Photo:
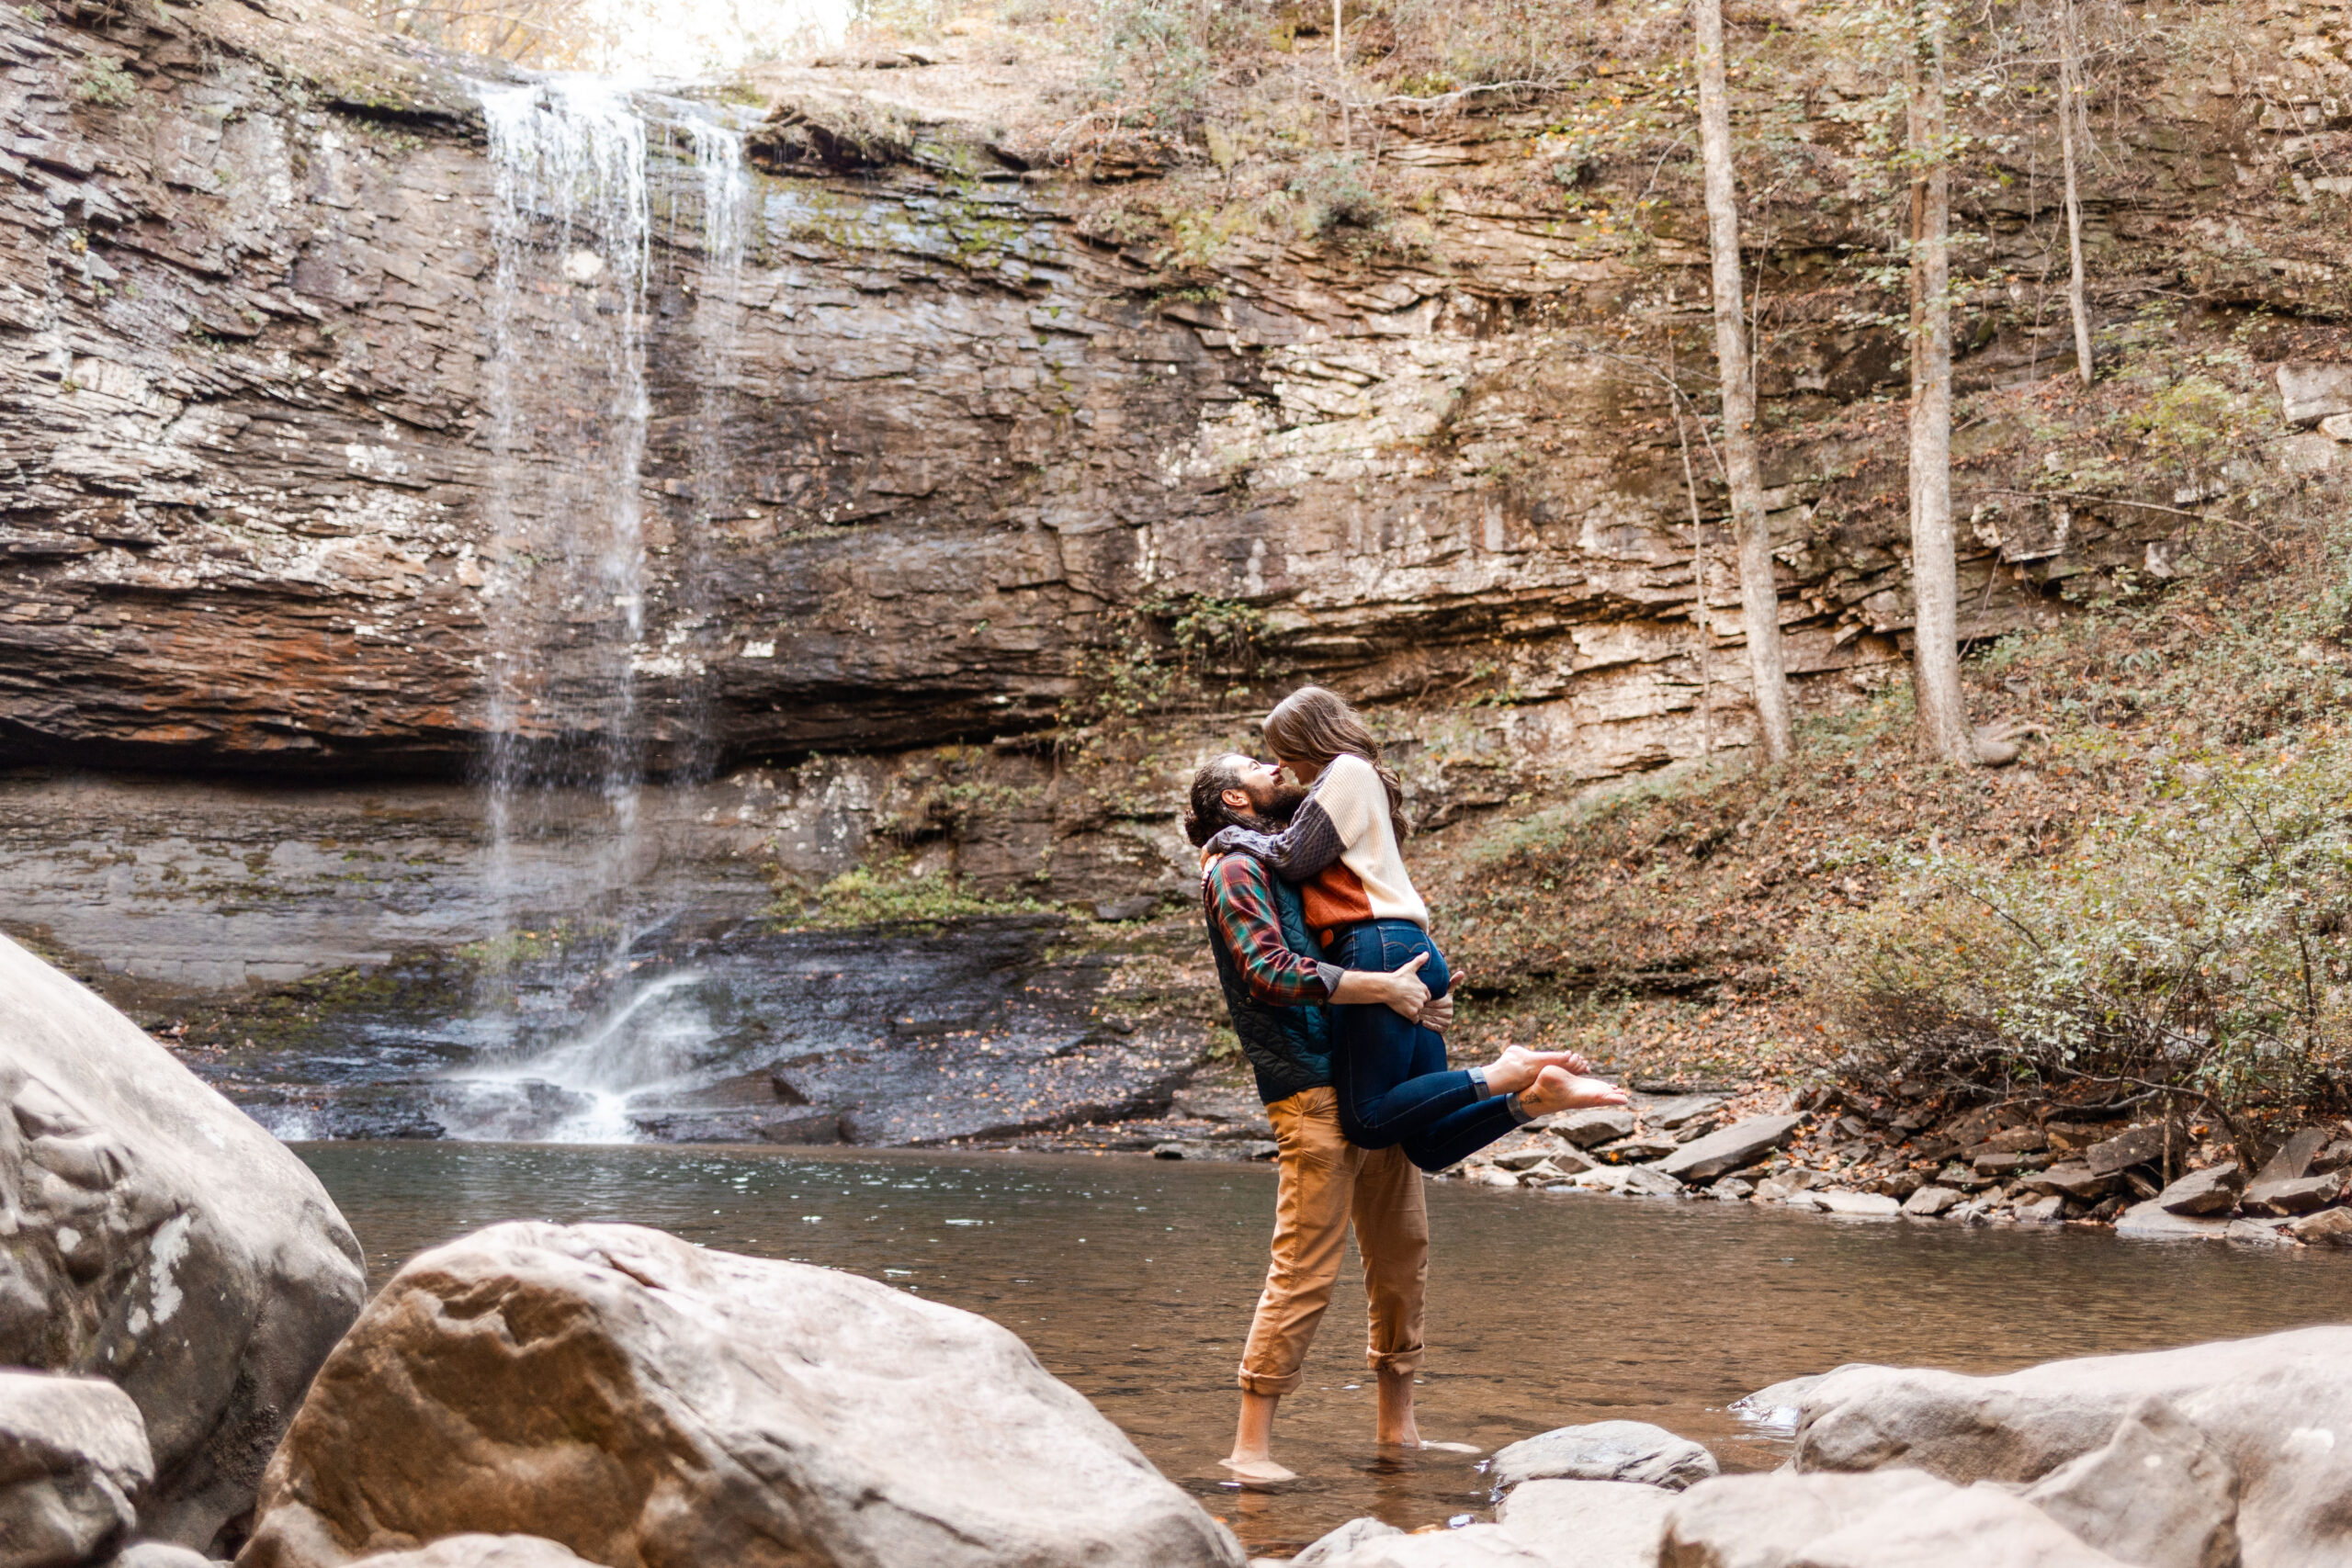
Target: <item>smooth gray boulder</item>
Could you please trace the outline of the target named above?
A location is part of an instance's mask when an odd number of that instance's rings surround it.
[[[1749,1165],[1786,1142],[1803,1121],[1798,1115],[1750,1117],[1680,1146],[1648,1168],[1685,1182],[1701,1183]]]
[[[1362,1517],[1347,1521],[1304,1548],[1291,1561],[1292,1568],[1313,1568],[1327,1563],[1367,1541],[1405,1533],[1396,1527],[1372,1517]]]
[[[2352,1209],[2332,1208],[2299,1217],[2282,1228],[2297,1240],[2307,1245],[2324,1246],[2352,1246]]]
[[[84,1562],[101,1556],[128,1538],[136,1522],[132,1498],[153,1479],[152,1459],[138,1406],[123,1391],[105,1380],[0,1371],[0,1568],[39,1568]]]
[[[2024,1492],[2024,1498],[2084,1541],[2141,1568],[2230,1568],[2240,1556],[2234,1525],[2239,1504],[2236,1468],[2217,1445],[2164,1400],[2149,1399],[2133,1408],[2105,1446],[2067,1462]]]
[[[1617,1481],[1534,1480],[1513,1488],[1497,1508],[1497,1522],[1512,1540],[1543,1558],[1553,1568],[1655,1568],[1668,1515],[1677,1495],[1657,1486]]]
[[[1678,1491],[1718,1472],[1719,1465],[1707,1448],[1655,1425],[1624,1419],[1561,1427],[1507,1446],[1495,1453],[1488,1472],[1491,1483],[1498,1493],[1539,1478],[1630,1482]]]
[[[1473,1524],[1461,1529],[1387,1536],[1366,1540],[1345,1552],[1326,1560],[1322,1568],[1552,1568],[1544,1558],[1519,1543],[1496,1524]]]
[[[1677,1499],[1669,1511],[1656,1561],[1660,1568],[1786,1568],[1801,1551],[1848,1525],[1885,1509],[1917,1507],[1956,1492],[1951,1484],[1914,1470],[1891,1470],[1859,1475],[1803,1474],[1785,1469],[1770,1472],[1717,1477],[1697,1483]]]
[[[2253,1185],[2299,1179],[2310,1174],[2314,1160],[2332,1140],[2333,1134],[2328,1129],[2305,1128],[2290,1134],[2253,1177]]]
[[[1808,1544],[1788,1560],[1788,1568],[2136,1568],[2084,1542],[2030,1504],[2001,1487],[1981,1484],[1889,1505]]]
[[[140,1504],[142,1534],[209,1550],[250,1509],[262,1467],[316,1369],[360,1308],[366,1283],[359,1247],[321,1185],[298,1158],[101,999],[3,936],[0,942],[0,1189],[10,1245],[0,1252],[0,1363],[108,1378],[132,1398],[143,1418],[156,1478]]]
[[[1290,1561],[1293,1568],[1313,1568],[1326,1563],[1368,1540],[1405,1533],[1396,1527],[1373,1517],[1362,1517],[1347,1521],[1304,1548]]]
[[[793,1568],[904,1563],[940,1568],[1083,1563],[1090,1568],[1240,1568],[1244,1555],[1229,1532],[1168,1481],[1084,1398],[1046,1373],[1017,1337],[986,1319],[841,1271],[709,1251],[641,1226],[502,1224],[417,1256],[386,1284],[323,1367],[265,1474],[256,1529],[240,1568],[338,1568],[349,1559],[474,1532],[540,1536],[595,1562]]]
[[[2352,1326],[2324,1326],[2175,1350],[2054,1362],[1991,1379],[1934,1371],[1863,1369],[1829,1375],[1806,1396],[1794,1463],[1805,1471],[1854,1471],[1901,1463],[1960,1481],[2038,1482],[2071,1460],[2109,1447],[2126,1420],[2153,1399],[2165,1403],[2233,1465],[2240,1488],[2235,1527],[2246,1568],[2315,1568],[2352,1562],[2352,1513],[2341,1506],[2352,1486]]]
[[[583,1560],[560,1544],[540,1538],[508,1534],[469,1534],[444,1538],[414,1550],[371,1555],[354,1563],[352,1568],[582,1568]]]

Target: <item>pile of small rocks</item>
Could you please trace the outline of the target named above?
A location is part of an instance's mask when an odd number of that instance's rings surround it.
[[[1755,1092],[1634,1093],[1628,1109],[1579,1111],[1542,1119],[1448,1173],[1477,1184],[1763,1203],[1853,1216],[1987,1223],[2113,1224],[2120,1235],[2159,1238],[2204,1237],[2265,1245],[2352,1244],[2352,1122],[2300,1130],[2283,1140],[2249,1180],[2222,1148],[2181,1122],[2072,1120],[2064,1109],[1982,1108],[1935,1126],[1930,1113],[1902,1108],[1888,1115],[1815,1089],[1770,1101]]]

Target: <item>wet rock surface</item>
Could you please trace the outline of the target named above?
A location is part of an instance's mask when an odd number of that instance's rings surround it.
[[[143,1533],[206,1549],[234,1531],[250,1506],[262,1465],[317,1366],[359,1309],[365,1280],[357,1246],[318,1181],[290,1153],[100,999],[4,937],[0,943],[0,1179],[12,1241],[0,1258],[0,1361],[112,1381],[137,1404],[155,1478],[138,1498]]]
[[[1232,1537],[1167,1481],[1082,1397],[1046,1374],[1017,1337],[984,1319],[833,1270],[701,1250],[662,1233],[630,1226],[505,1224],[419,1256],[389,1283],[326,1363],[269,1467],[245,1568],[309,1568],[465,1533],[534,1535],[596,1562],[1003,1564],[1056,1562],[1240,1568]]]

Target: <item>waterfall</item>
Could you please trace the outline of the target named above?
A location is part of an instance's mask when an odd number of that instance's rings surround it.
[[[485,490],[485,871],[503,933],[487,950],[476,1002],[475,1064],[450,1076],[445,1120],[452,1135],[627,1138],[628,1095],[673,1082],[692,1067],[700,1009],[678,975],[638,987],[631,956],[647,924],[662,917],[642,814],[651,744],[639,682],[647,672],[673,679],[684,695],[662,755],[691,773],[709,761],[707,679],[690,646],[708,598],[707,523],[724,472],[718,384],[731,351],[750,185],[741,134],[694,113],[686,121],[705,260],[695,335],[699,369],[693,519],[679,541],[670,626],[650,633],[642,473],[651,413],[646,364],[657,237],[649,186],[649,122],[636,96],[609,81],[566,76],[479,89],[494,175],[484,406],[490,474]]]

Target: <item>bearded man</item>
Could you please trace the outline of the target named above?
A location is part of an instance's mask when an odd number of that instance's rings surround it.
[[[1389,974],[1343,969],[1324,960],[1307,925],[1300,893],[1248,854],[1213,856],[1204,864],[1204,906],[1219,976],[1234,1027],[1275,1132],[1279,1189],[1272,1259],[1238,1371],[1242,1401],[1234,1449],[1222,1464],[1247,1483],[1270,1484],[1295,1478],[1271,1456],[1272,1428],[1280,1398],[1300,1385],[1306,1355],[1331,1296],[1351,1224],[1363,1264],[1369,1322],[1367,1361],[1377,1379],[1376,1442],[1386,1447],[1475,1450],[1421,1440],[1414,1412],[1414,1378],[1421,1358],[1429,1230],[1420,1175],[1408,1144],[1374,1150],[1350,1145],[1341,1134],[1330,1070],[1329,1003],[1382,1005],[1442,1032],[1453,1021],[1452,997],[1432,998],[1418,976],[1422,958]],[[1283,781],[1278,765],[1231,753],[1210,761],[1193,780],[1183,824],[1196,848],[1227,825],[1271,832],[1283,825],[1308,791]],[[1546,1065],[1581,1073],[1587,1066],[1575,1053],[1538,1053],[1513,1046],[1484,1069],[1473,1069],[1498,1134],[1553,1107],[1529,1093]]]

